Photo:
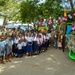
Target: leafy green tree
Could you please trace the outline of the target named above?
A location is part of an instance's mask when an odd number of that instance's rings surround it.
[[[20,8],[21,19],[23,23],[28,23],[28,27],[29,27],[29,23],[33,23],[35,28],[35,23],[38,19],[39,11],[38,6],[39,0],[25,0],[27,1],[22,1]]]
[[[3,16],[4,17],[4,22],[3,22],[3,25],[6,25],[7,24],[7,20],[13,19],[12,20],[14,19],[15,21],[17,16],[16,16],[19,12],[21,10],[19,9],[20,3],[17,2],[17,1],[14,0],[5,0],[4,5],[2,5],[0,6],[0,16]],[[15,17],[14,17],[15,16]],[[15,19],[14,18],[15,18]]]
[[[20,10],[22,22],[24,23],[28,22],[29,23],[34,21],[38,16],[38,4],[36,4],[40,1],[36,0],[28,0],[24,1],[21,3]]]
[[[46,17],[47,18],[51,16],[54,18],[57,18],[59,14],[59,17],[62,13],[62,9],[64,8],[60,5],[62,1],[63,0],[46,0],[46,2],[41,5],[41,10],[42,16]]]

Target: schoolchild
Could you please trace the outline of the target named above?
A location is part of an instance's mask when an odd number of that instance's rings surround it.
[[[30,33],[28,33],[27,42],[27,51],[30,57],[31,55],[32,57],[32,52],[33,52],[32,48],[33,40]]]
[[[10,35],[7,42],[6,51],[7,49],[6,56],[6,61],[9,62],[7,61],[11,62],[11,59],[10,61],[12,54],[12,47],[13,43],[12,38]]]
[[[37,35],[37,53],[39,54],[41,51],[41,44],[40,35]]]
[[[1,36],[0,47],[0,60],[3,65],[4,63],[4,55],[5,47],[4,38],[5,37]]]
[[[36,53],[37,49],[37,37],[35,33],[33,36],[33,53]]]
[[[45,43],[45,34],[43,32],[42,38],[43,42],[42,43],[42,51],[46,52],[45,51],[45,46],[46,48]]]
[[[22,56],[22,41],[20,39],[17,45],[17,54],[20,59]]]
[[[14,42],[14,46],[13,55],[17,56],[17,47],[19,40],[19,36],[17,35],[16,34]]]
[[[27,43],[26,39],[23,39],[21,45],[22,43],[22,54],[25,55],[26,55],[27,51]]]
[[[47,34],[45,34],[45,50],[47,50],[48,46],[48,42],[49,38]]]

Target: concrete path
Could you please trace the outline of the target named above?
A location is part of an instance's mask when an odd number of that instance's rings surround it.
[[[53,48],[50,47],[46,53],[43,53],[39,55],[37,55],[30,57],[17,58],[13,58],[12,61],[12,62],[7,63],[3,65],[0,65],[0,75],[75,75],[75,61],[71,60],[68,56],[68,50],[66,50],[63,54],[62,50],[57,49]]]

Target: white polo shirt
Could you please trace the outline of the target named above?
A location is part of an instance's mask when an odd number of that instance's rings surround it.
[[[18,43],[17,47],[19,50],[22,49],[22,44],[20,43]]]

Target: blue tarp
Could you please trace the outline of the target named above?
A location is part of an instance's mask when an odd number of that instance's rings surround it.
[[[4,27],[6,28],[18,28],[19,26],[19,25],[14,24],[16,25],[12,24],[9,24]],[[20,28],[21,29],[25,31],[26,29],[33,30],[29,27],[28,29],[28,26],[26,26],[20,25]]]
[[[5,28],[18,28],[20,26],[16,25],[11,24],[7,25],[6,24]]]
[[[27,29],[23,26],[20,26],[20,30],[21,29],[25,31]]]
[[[66,34],[68,39],[68,36],[70,33],[72,29],[72,26],[71,25],[67,25],[67,29]]]
[[[29,27],[28,29],[28,26],[20,26],[20,30],[21,29],[25,31],[26,29],[33,30]]]

